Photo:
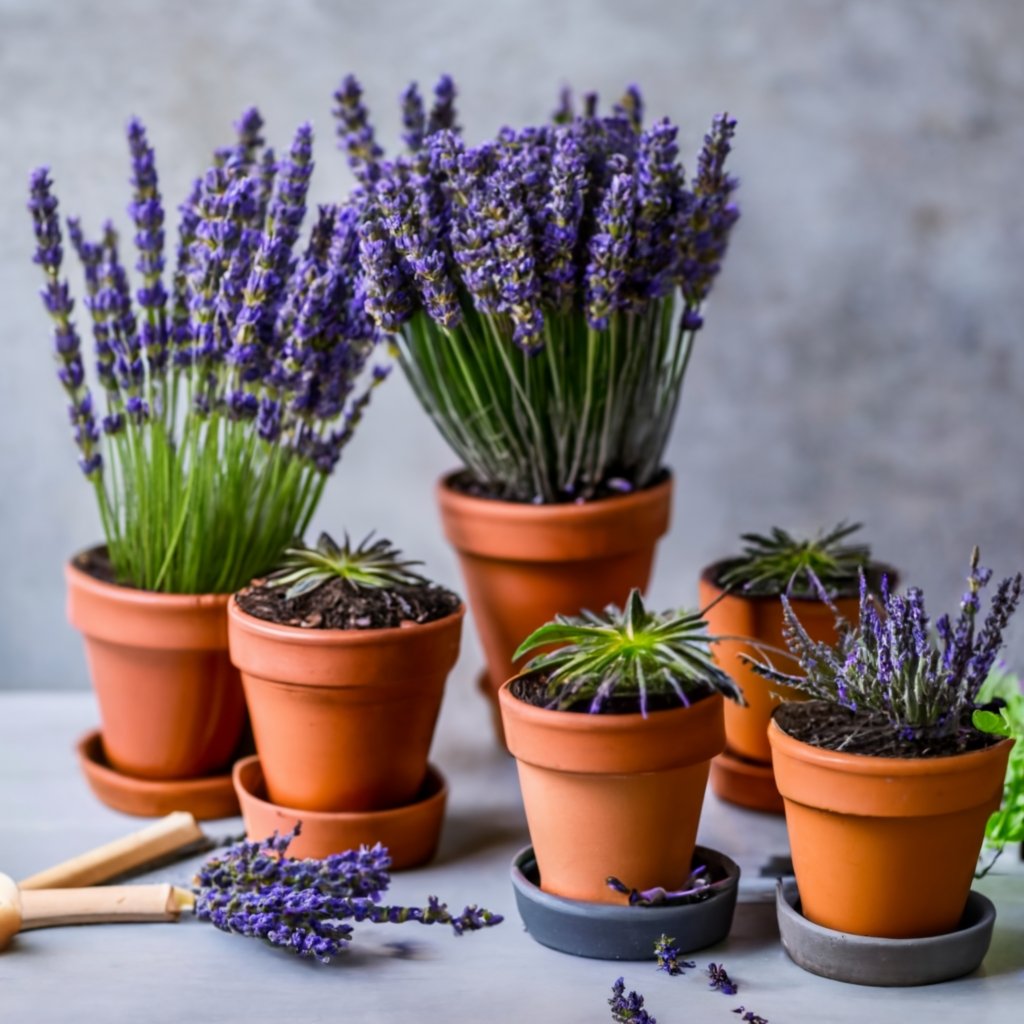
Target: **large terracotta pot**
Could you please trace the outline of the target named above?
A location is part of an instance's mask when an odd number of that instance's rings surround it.
[[[516,673],[512,655],[525,637],[558,614],[577,614],[585,608],[597,611],[612,603],[623,606],[632,588],[644,589],[649,581],[656,543],[669,527],[672,483],[670,478],[642,491],[581,504],[533,505],[470,497],[450,487],[451,476],[442,479],[437,490],[445,534],[458,553],[465,585],[487,663],[487,685],[495,697],[502,682]]]
[[[773,720],[769,731],[776,781],[784,800],[793,864],[804,916],[822,926],[845,933],[886,938],[915,938],[948,933],[957,927],[964,910],[989,815],[999,806],[1011,740],[1005,740],[982,750],[953,756],[912,759],[876,757],[825,750],[793,739]]]
[[[768,739],[768,726],[772,712],[781,700],[804,700],[799,691],[764,679],[739,657],[741,653],[762,660],[755,648],[737,639],[714,644],[712,649],[715,660],[740,687],[746,700],[746,707],[728,701],[725,710],[726,739],[729,751],[745,759],[766,764],[771,762],[771,749]],[[717,601],[706,613],[709,633],[713,635],[748,637],[767,646],[787,651],[783,635],[783,606],[778,596],[729,593],[724,596],[716,581],[725,563],[720,561],[704,569],[699,580],[699,602],[702,609]],[[829,643],[836,642],[835,615],[829,607],[818,599],[795,597],[789,599],[796,614],[813,640]],[[859,597],[837,597],[834,602],[841,614],[854,625],[859,621]],[[784,672],[797,666],[785,655],[771,653],[772,661]],[[895,574],[886,568],[891,584],[895,584]]]
[[[74,558],[66,567],[67,612],[70,623],[84,635],[87,658],[100,712],[103,751],[111,767],[122,773],[144,779],[167,780],[192,778],[215,773],[228,767],[245,725],[245,705],[239,677],[228,656],[226,605],[229,595],[175,595],[139,590],[101,581],[79,568]]]
[[[640,890],[655,886],[678,889],[688,877],[711,759],[725,747],[721,695],[715,694],[685,708],[651,711],[646,718],[637,713],[595,715],[533,707],[513,695],[510,682],[501,687],[499,698],[509,750],[516,758],[525,811],[543,890],[569,899],[618,904],[626,899],[606,886],[610,874]]]
[[[250,616],[232,599],[228,607],[230,658],[241,672],[257,750],[270,801],[278,805],[314,811],[373,811],[402,806],[415,798],[427,775],[427,759],[447,677],[458,656],[464,607],[436,622],[370,630],[320,630],[279,625]]]

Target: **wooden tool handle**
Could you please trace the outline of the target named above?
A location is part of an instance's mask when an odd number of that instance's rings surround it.
[[[182,910],[192,906],[195,900],[190,892],[167,884],[154,885],[136,885],[50,890],[29,890],[21,893],[22,930],[66,925],[160,921],[176,921]]]
[[[22,891],[89,886],[115,877],[174,851],[201,841],[204,837],[193,816],[186,812],[175,812],[134,833],[91,850],[21,881],[18,886]]]

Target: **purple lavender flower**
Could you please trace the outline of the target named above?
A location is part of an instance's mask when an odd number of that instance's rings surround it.
[[[557,136],[549,181],[549,198],[544,215],[543,232],[540,249],[540,270],[545,300],[561,312],[568,312],[575,299],[578,281],[576,253],[584,207],[584,193],[586,178],[584,157],[577,135],[571,131],[566,131]]]
[[[434,100],[427,123],[427,135],[444,130],[458,133],[460,129],[456,122],[455,105],[456,90],[453,80],[449,75],[445,74],[437,82],[434,92]]]
[[[383,152],[376,142],[373,130],[369,123],[366,109],[362,102],[362,89],[354,76],[348,74],[334,96],[337,105],[333,113],[338,120],[338,135],[341,141],[341,148],[347,153],[350,166],[361,183],[370,184],[378,178],[380,173],[379,162]]]
[[[558,125],[568,125],[572,123],[575,118],[575,113],[572,92],[568,86],[564,86],[559,93],[559,102],[557,107],[552,113],[551,118],[552,122]]]
[[[359,228],[359,257],[365,273],[366,310],[382,330],[394,333],[412,314],[414,305],[408,271],[404,267],[394,242],[387,230],[384,217],[378,204],[370,201]]]
[[[657,969],[665,972],[672,976],[682,975],[686,969],[692,969],[696,966],[695,961],[685,960],[682,956],[681,951],[678,946],[674,945],[675,939],[663,934],[655,944],[654,949],[657,961]]]
[[[633,131],[639,133],[642,127],[644,108],[644,104],[641,92],[638,86],[630,83],[619,102],[613,108],[614,115],[628,122]]]
[[[723,964],[717,964],[713,962],[708,965],[707,972],[709,979],[709,987],[724,994],[733,995],[738,992],[738,986],[729,976]]]
[[[625,305],[624,293],[632,235],[634,196],[632,177],[626,173],[615,173],[598,211],[596,227],[589,246],[590,261],[586,271],[587,322],[593,330],[604,330],[609,326],[611,315]]]
[[[423,101],[415,81],[406,88],[401,97],[402,107],[402,117],[404,132],[402,137],[408,149],[415,152],[422,148],[427,126],[426,116]]]
[[[624,979],[620,977],[613,985],[611,997],[608,1001],[611,1008],[612,1020],[619,1024],[656,1024],[656,1018],[649,1014],[644,1008],[644,997],[635,991],[625,992]]]
[[[745,1024],[770,1024],[767,1019],[753,1011],[749,1011],[743,1006],[733,1009],[733,1013],[741,1015],[741,1021]]]

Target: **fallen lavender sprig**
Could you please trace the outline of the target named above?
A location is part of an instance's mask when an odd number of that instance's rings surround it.
[[[691,969],[696,966],[696,962],[683,959],[679,948],[673,944],[675,939],[663,934],[655,944],[654,949],[657,959],[657,969],[664,971],[671,976],[682,975],[686,969]]]
[[[633,990],[625,994],[624,980],[621,976],[614,984],[612,988],[612,996],[608,1001],[611,1008],[612,1020],[619,1024],[657,1024],[656,1018],[650,1015],[644,1008],[644,997]]]
[[[456,935],[499,924],[503,917],[471,904],[456,916],[434,896],[429,897],[425,908],[381,905],[380,900],[390,883],[388,850],[379,844],[318,859],[299,859],[287,857],[287,848],[300,831],[299,823],[291,833],[255,842],[243,841],[204,863],[195,877],[196,915],[222,930],[255,938],[324,963],[349,946],[354,931],[348,922],[448,924]]]
[[[747,1024],[769,1024],[768,1019],[752,1011],[747,1011],[742,1005],[740,1007],[733,1009],[732,1013],[741,1014],[741,1020]]]
[[[680,905],[688,903],[699,902],[711,896],[718,883],[713,882],[706,866],[701,865],[693,869],[686,882],[684,888],[677,890],[667,890],[661,887],[655,887],[645,890],[640,890],[630,887],[614,876],[607,876],[606,885],[612,890],[628,896],[629,905],[645,906]]]
[[[729,976],[724,965],[711,962],[707,969],[707,973],[710,979],[709,983],[709,987],[724,994],[731,995],[738,993],[738,986]]]

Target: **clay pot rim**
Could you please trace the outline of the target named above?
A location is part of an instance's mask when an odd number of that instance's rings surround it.
[[[81,550],[70,558],[65,564],[65,576],[69,585],[103,600],[139,606],[155,606],[185,609],[193,609],[197,607],[224,608],[231,596],[229,592],[217,594],[181,594],[150,590],[104,581],[90,574],[76,564],[77,560],[90,553],[101,549],[106,545],[97,544]]]
[[[659,725],[669,725],[673,719],[684,718],[715,699],[726,700],[722,694],[713,692],[687,706],[652,709],[645,718],[640,712],[620,714],[592,714],[537,707],[519,699],[511,691],[512,684],[519,676],[507,680],[498,690],[499,703],[532,725],[541,726],[549,725],[557,721],[565,724],[559,727],[572,732],[597,732],[612,733],[633,731],[653,716],[658,716]]]
[[[442,618],[423,623],[408,621],[399,626],[373,629],[332,629],[306,628],[270,622],[248,614],[237,602],[236,595],[231,594],[227,603],[228,623],[248,633],[264,639],[303,644],[307,646],[364,646],[385,644],[391,642],[402,642],[409,636],[415,634],[421,636],[429,632],[443,632],[464,618],[467,606],[461,600],[458,609]]]
[[[700,572],[700,580],[720,594],[725,592],[717,581],[717,577],[723,566],[736,560],[737,555],[719,559],[705,566]],[[778,602],[782,594],[751,594],[734,590],[727,593],[726,597],[755,604],[765,602]],[[900,578],[898,571],[888,563],[872,561],[868,565],[868,569],[880,576],[884,574],[888,577],[891,586],[898,586]],[[796,607],[826,607],[818,597],[798,595],[787,596],[790,603]],[[854,592],[837,596],[836,600],[849,600],[858,598],[858,594]]]
[[[557,524],[606,515],[613,505],[616,513],[628,513],[631,509],[660,502],[666,491],[671,491],[674,477],[667,466],[659,470],[659,481],[637,491],[616,495],[610,495],[581,503],[533,504],[467,495],[452,487],[450,481],[467,470],[463,468],[450,471],[442,476],[436,486],[437,499],[443,508],[455,509],[461,506],[464,512],[471,508],[473,517],[487,520],[544,522]]]
[[[254,766],[263,774],[258,753],[239,759],[234,763],[231,774],[232,782],[240,800],[245,799],[257,805],[295,817],[303,822],[318,823],[327,825],[364,822],[368,820],[378,823],[406,817],[413,811],[421,811],[431,805],[447,800],[448,786],[446,778],[434,764],[428,762],[426,775],[419,791],[427,794],[398,807],[367,811],[322,811],[301,809],[272,802],[268,796],[259,794],[248,787],[243,779],[243,773],[249,773]]]
[[[956,754],[916,758],[876,756],[824,749],[794,738],[778,725],[773,712],[769,728],[769,735],[774,754],[781,753],[794,760],[820,768],[845,774],[874,777],[897,775],[913,777],[948,774],[951,768],[959,773],[973,765],[979,765],[1001,748],[1014,743],[1013,738],[1005,738],[982,749]]]

